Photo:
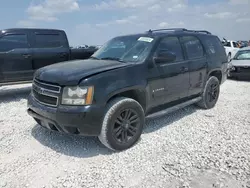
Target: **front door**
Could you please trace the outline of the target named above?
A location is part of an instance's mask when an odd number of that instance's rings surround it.
[[[0,72],[1,72],[0,76],[1,82],[11,82],[26,81],[31,80],[33,75],[32,62],[32,55],[28,38],[28,35],[25,33],[15,33],[11,32],[13,33],[7,33],[1,36],[0,37]]]
[[[150,68],[148,71],[148,84],[147,91],[146,93],[148,94],[147,98],[149,99],[148,102],[148,108],[150,109],[160,105],[164,104],[165,98],[165,80],[162,74],[162,72],[158,66],[154,65],[154,67]],[[150,63],[152,63],[151,61]]]
[[[161,74],[164,79],[165,84],[164,87],[164,103],[167,103],[182,99],[188,96],[188,91],[190,86],[189,81],[189,70],[188,61],[185,60],[184,57],[183,51],[178,37],[176,36],[170,36],[163,38],[160,42],[155,53],[159,51],[166,51],[174,53],[176,56],[176,60],[172,62],[168,63],[170,62],[162,63],[157,65],[159,70],[161,71]]]

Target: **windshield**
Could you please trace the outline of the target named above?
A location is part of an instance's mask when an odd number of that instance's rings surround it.
[[[112,39],[105,44],[97,51],[92,55],[92,58],[99,59],[103,59],[116,60],[124,62],[140,62],[144,60],[146,58],[150,51],[154,39],[149,37],[133,36],[124,36],[120,37],[117,37]]]
[[[239,60],[250,60],[250,50],[246,50],[242,51],[238,51],[237,54],[236,54],[234,59]]]

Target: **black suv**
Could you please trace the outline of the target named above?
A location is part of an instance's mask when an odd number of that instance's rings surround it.
[[[186,106],[194,103],[205,109],[213,108],[218,100],[221,85],[227,78],[227,57],[223,46],[218,37],[207,31],[188,30],[181,28],[174,29],[150,30],[144,33],[115,37],[106,43],[87,60],[77,60],[69,62],[64,62],[44,67],[35,72],[32,91],[28,99],[28,113],[35,119],[37,123],[51,130],[67,133],[89,136],[98,136],[100,141],[107,147],[113,150],[124,150],[133,146],[141,136],[146,117],[154,117]]]

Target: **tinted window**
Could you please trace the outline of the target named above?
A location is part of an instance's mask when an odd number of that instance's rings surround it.
[[[179,41],[177,37],[168,37],[164,39],[162,39],[162,40],[158,46],[156,50],[156,53],[160,51],[166,51],[173,52],[176,56],[176,61],[180,61],[184,59],[182,49]]]
[[[29,47],[27,37],[27,35],[23,34],[8,34],[10,35],[5,35],[1,37],[0,38],[0,52],[10,51],[11,50],[19,48],[27,48]]]
[[[208,54],[210,54],[221,53],[225,51],[225,50],[222,43],[221,42],[217,37],[208,37],[204,40],[205,42],[205,44],[207,48],[206,50]]]
[[[54,48],[59,47],[63,45],[63,41],[61,40],[63,40],[59,34],[36,34],[35,37],[35,41],[36,45],[34,45],[38,48]]]
[[[230,42],[226,42],[228,43],[224,44],[224,46],[229,47],[231,47],[231,43]]]
[[[233,46],[234,48],[238,48],[237,43],[235,42],[233,42]]]
[[[191,59],[203,57],[204,53],[203,48],[200,42],[196,37],[192,36],[183,36],[185,37],[181,37],[181,41],[183,44],[185,50],[187,54],[188,59]]]

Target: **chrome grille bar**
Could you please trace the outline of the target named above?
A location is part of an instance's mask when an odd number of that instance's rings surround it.
[[[32,85],[32,91],[33,95],[37,102],[41,103],[41,104],[49,106],[54,107],[58,106],[60,91],[61,93],[61,87],[57,85],[48,84],[38,80],[34,79]]]

